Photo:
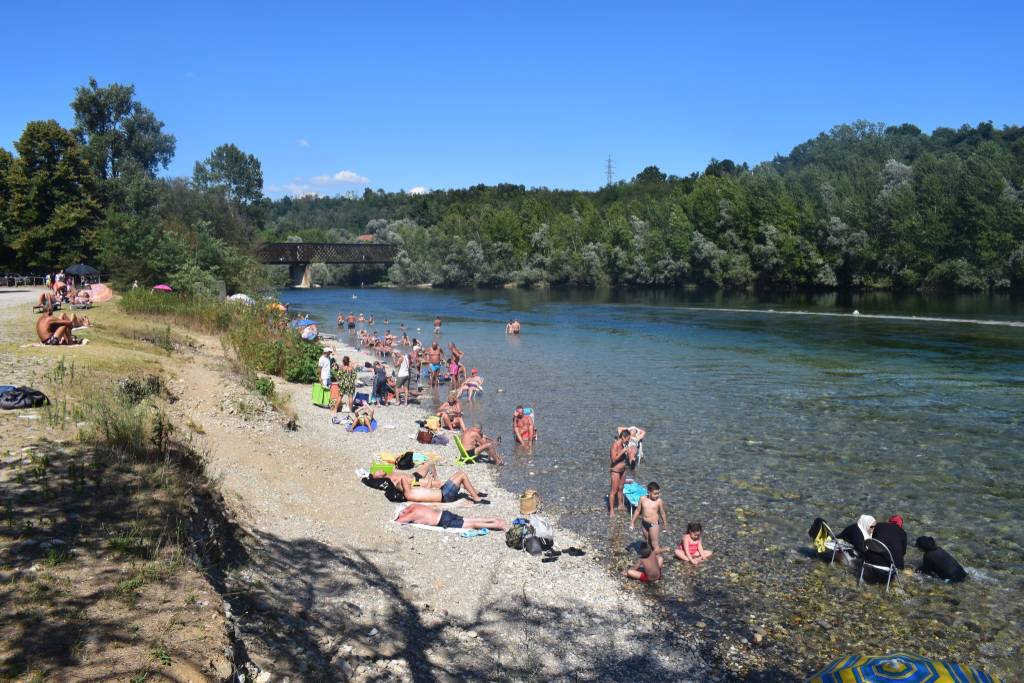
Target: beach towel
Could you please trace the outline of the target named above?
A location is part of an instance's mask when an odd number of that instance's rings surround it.
[[[630,480],[625,483],[623,490],[625,496],[632,506],[637,506],[641,497],[646,496],[648,491],[646,487],[634,481]]]

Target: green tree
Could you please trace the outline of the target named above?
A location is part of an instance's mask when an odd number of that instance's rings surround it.
[[[135,91],[134,86],[114,83],[106,87],[99,87],[95,78],[90,78],[88,86],[76,88],[76,94],[71,104],[75,121],[74,132],[85,146],[88,158],[97,177],[104,179],[118,178],[128,171],[130,167],[135,167],[153,177],[160,166],[166,169],[174,155],[176,142],[174,136],[163,132],[164,124],[147,108],[134,99]]]
[[[196,162],[193,174],[193,182],[195,186],[205,190],[220,190],[229,200],[242,204],[252,204],[262,199],[263,176],[260,162],[254,155],[245,153],[233,144],[223,144],[214,149],[208,158],[201,162]]]
[[[91,256],[94,250],[96,230],[102,209],[95,195],[95,183],[82,147],[78,144],[73,134],[53,120],[30,122],[15,145],[18,157],[10,162],[7,174],[8,199],[5,224],[16,266],[38,270],[63,267]]]

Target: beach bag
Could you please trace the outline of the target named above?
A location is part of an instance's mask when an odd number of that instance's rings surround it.
[[[408,470],[414,468],[414,455],[412,451],[407,451],[395,461],[395,467],[400,470]]]
[[[537,512],[539,504],[539,497],[536,491],[527,489],[520,497],[520,515],[530,515]]]
[[[417,436],[417,442],[423,444],[432,444],[434,435],[432,431],[428,429],[424,428],[418,431]]]
[[[433,434],[431,443],[435,445],[446,445],[450,442],[447,436],[439,433]]]
[[[15,409],[32,408],[44,405],[48,405],[50,402],[46,395],[39,391],[25,386],[12,389],[0,395],[0,409],[9,410]]]
[[[534,535],[543,540],[553,540],[554,536],[553,528],[549,521],[537,514],[533,514],[529,516],[529,523],[534,529]]]
[[[543,544],[541,540],[535,536],[527,536],[524,541],[524,545],[523,546],[525,551],[534,556],[542,554],[544,550]]]

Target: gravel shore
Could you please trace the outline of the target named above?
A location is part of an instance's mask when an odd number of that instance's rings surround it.
[[[277,391],[289,396],[298,417],[298,431],[285,431],[282,419],[253,394],[239,389],[215,340],[201,340],[191,361],[176,364],[177,422],[192,425],[194,437],[246,536],[247,561],[232,573],[229,589],[239,597],[228,610],[251,659],[261,671],[295,680],[712,680],[699,654],[699,637],[678,632],[649,595],[658,589],[625,584],[602,566],[589,544],[565,531],[556,531],[556,549],[577,548],[582,554],[563,554],[552,563],[506,547],[502,532],[475,538],[397,525],[391,521],[396,506],[359,482],[353,471],[368,466],[376,452],[437,451],[441,476],[454,472],[455,445],[422,447],[415,441],[416,423],[434,403],[425,391],[423,406],[379,408],[379,430],[369,434],[350,433],[331,423],[328,412],[311,404],[308,387],[277,382]],[[466,468],[477,487],[490,493],[491,506],[455,503],[451,509],[465,516],[518,516],[518,495],[497,488],[491,465],[476,465]],[[368,358],[355,351],[338,347],[360,364]]]

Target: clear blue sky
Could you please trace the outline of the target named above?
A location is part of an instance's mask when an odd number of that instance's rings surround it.
[[[629,178],[651,163],[679,176],[703,168],[711,156],[757,163],[836,125],[858,119],[916,124],[925,130],[990,120],[999,125],[1024,123],[1024,3],[863,2],[686,2],[644,3],[560,2],[248,3],[189,2],[170,3],[10,3],[1,10],[0,145],[10,149],[28,120],[53,118],[70,127],[73,89],[89,79],[135,84],[138,99],[155,112],[177,138],[177,152],[168,175],[190,175],[193,164],[227,141],[260,158],[269,196],[306,191],[333,194],[370,187],[390,190],[435,189],[504,182],[547,187],[593,189],[603,184],[605,157],[613,156],[617,178]]]

